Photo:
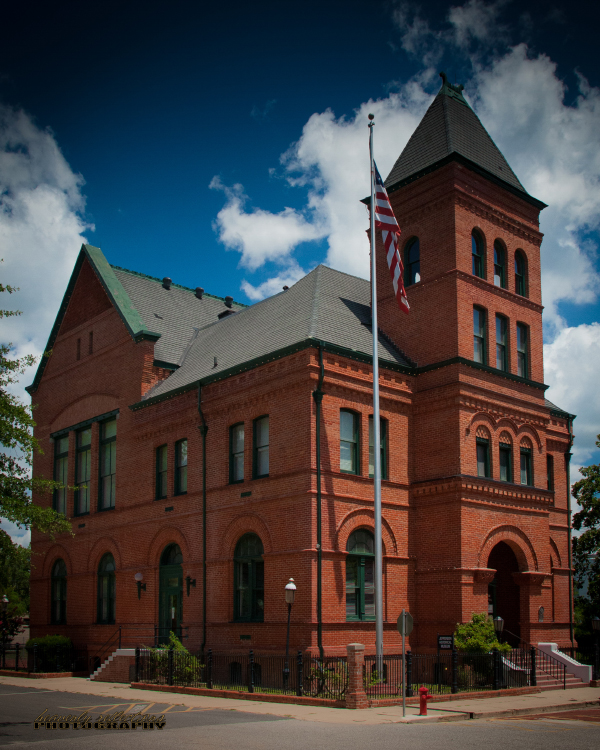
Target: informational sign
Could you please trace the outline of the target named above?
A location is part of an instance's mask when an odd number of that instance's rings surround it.
[[[411,614],[403,611],[403,614],[400,615],[397,620],[397,628],[399,633],[406,636],[411,634],[413,628],[414,622],[413,618]]]
[[[452,650],[454,646],[454,635],[438,635],[438,650]]]

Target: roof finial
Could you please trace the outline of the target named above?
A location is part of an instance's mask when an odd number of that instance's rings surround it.
[[[444,86],[445,85],[449,84],[448,83],[447,75],[443,71],[439,73],[439,76],[442,78]]]

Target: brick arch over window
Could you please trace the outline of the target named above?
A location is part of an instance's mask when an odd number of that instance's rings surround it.
[[[550,537],[551,561],[552,567],[556,567],[561,568],[562,566],[562,559],[558,549],[558,547],[554,540]]]
[[[504,430],[500,433],[499,438],[499,442],[512,445],[514,441],[512,436],[508,431]]]
[[[490,433],[489,429],[485,426],[483,425],[479,425],[476,430],[476,437],[482,438],[485,439],[490,440]]]
[[[497,420],[496,427],[498,429],[505,429],[509,432],[514,436],[519,432],[519,428],[517,424],[511,419],[507,417],[503,417]]]
[[[160,564],[160,558],[165,548],[170,544],[176,544],[180,547],[183,557],[184,563],[190,562],[190,548],[187,540],[181,530],[175,527],[167,527],[160,530],[154,537],[148,547],[148,551],[146,564],[151,567],[158,567]]]
[[[520,439],[520,447],[532,450],[533,448],[533,444],[531,440],[528,436],[525,436]]]
[[[103,537],[94,544],[88,556],[87,572],[96,574],[101,560],[105,553],[112,553],[115,563],[115,567],[118,572],[122,567],[122,557],[118,546],[111,537]]]
[[[119,406],[119,400],[117,395],[112,393],[98,392],[100,393],[89,394],[82,398],[78,399],[65,407],[51,420],[50,427],[50,433],[55,432],[59,430],[117,409]]]
[[[334,545],[337,551],[345,552],[349,536],[355,531],[360,528],[365,528],[374,534],[374,512],[362,509],[357,509],[346,514],[339,524],[336,532]],[[383,555],[398,555],[396,539],[391,528],[385,519],[382,519],[382,539]]]
[[[476,431],[481,426],[487,427],[490,433],[494,433],[496,429],[496,422],[492,416],[484,412],[478,412],[473,415],[465,432],[465,437],[468,437],[474,430]]]
[[[519,441],[521,442],[523,438],[528,438],[531,443],[531,449],[534,442],[537,446],[539,451],[542,452],[542,441],[537,430],[533,426],[529,425],[522,425],[518,432]]]
[[[478,568],[487,568],[490,554],[493,548],[500,542],[504,542],[511,547],[517,558],[520,571],[537,571],[539,568],[536,554],[531,542],[524,532],[516,527],[507,525],[503,525],[495,528],[489,533],[481,547],[478,557]]]
[[[256,534],[260,539],[263,545],[264,554],[270,554],[273,549],[271,535],[267,525],[263,519],[256,514],[247,514],[233,520],[226,529],[223,535],[223,543],[222,550],[224,555],[228,558],[233,559],[236,546],[240,539],[244,534],[251,533]]]
[[[72,563],[66,548],[61,545],[56,543],[50,549],[46,555],[44,560],[43,573],[43,577],[50,577],[53,566],[58,559],[63,559],[67,568],[67,575],[71,575],[73,571]]]

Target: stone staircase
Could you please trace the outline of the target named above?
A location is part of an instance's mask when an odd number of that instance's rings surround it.
[[[567,687],[565,689],[586,687],[589,686],[589,682],[585,682],[580,678],[567,672],[565,684],[564,684],[562,679],[559,680],[544,672],[538,667],[536,670],[536,677],[537,687],[542,690],[558,690]]]
[[[127,683],[133,680],[131,672],[135,664],[135,649],[120,648],[116,650],[109,656],[104,661],[99,668],[90,675],[89,679],[95,681],[120,682]]]

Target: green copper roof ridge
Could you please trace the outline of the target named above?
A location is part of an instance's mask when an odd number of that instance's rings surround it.
[[[110,264],[111,268],[136,276],[160,283],[161,285],[164,280],[141,272],[128,269],[112,264]],[[187,291],[195,294],[195,289],[179,284],[172,282],[170,286]],[[202,295],[225,302],[225,298],[205,292]],[[232,304],[234,304],[245,308],[251,306],[234,300]]]
[[[96,273],[103,287],[126,326],[130,334],[134,339],[144,335],[160,338],[161,334],[147,330],[140,314],[133,304],[128,294],[114,272],[100,248],[85,243],[82,248]]]

